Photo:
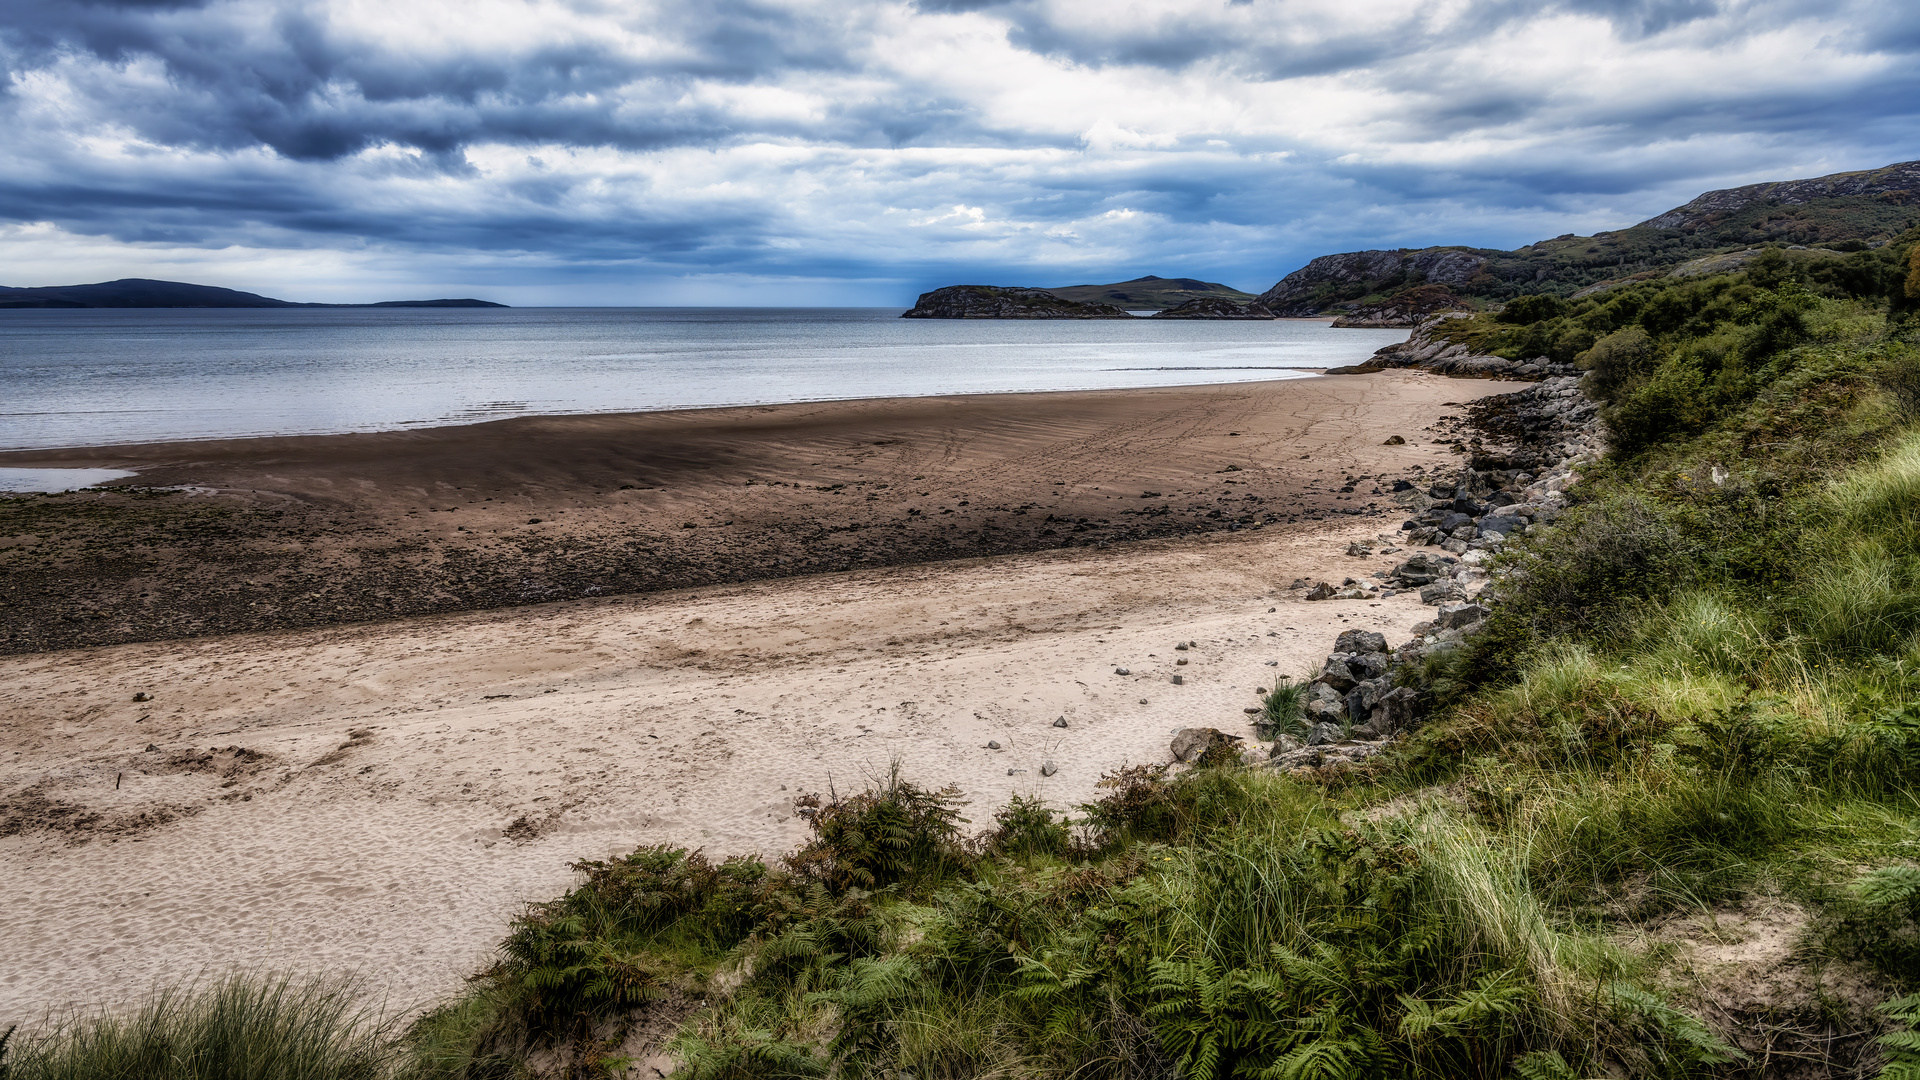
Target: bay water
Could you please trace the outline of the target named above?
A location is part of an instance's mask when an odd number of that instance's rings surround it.
[[[32,449],[261,435],[358,432],[465,423],[516,415],[635,411],[879,397],[1193,385],[1309,376],[1313,369],[1362,362],[1378,348],[1405,339],[1405,330],[1334,329],[1318,321],[1029,321],[900,319],[899,309],[519,308],[515,309],[140,309],[0,310],[0,449]]]

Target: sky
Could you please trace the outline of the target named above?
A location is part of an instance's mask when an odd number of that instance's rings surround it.
[[[920,291],[955,283],[1063,285],[1156,275],[1202,277],[1258,292],[1320,253],[1441,243],[1510,248],[1545,237],[1632,225],[1711,189],[1920,159],[1920,4],[1896,0],[1124,0],[0,0],[0,285],[54,285],[135,276],[202,282],[313,302],[470,295],[520,305],[908,305]]]

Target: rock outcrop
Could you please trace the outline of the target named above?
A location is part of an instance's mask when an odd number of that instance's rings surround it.
[[[1434,248],[1419,250],[1376,250],[1320,256],[1282,279],[1255,301],[1280,316],[1304,317],[1319,314],[1338,303],[1360,299],[1371,294],[1425,284],[1443,285],[1456,288],[1467,284],[1487,261],[1485,253],[1461,248]]]
[[[1429,317],[1444,312],[1472,310],[1473,305],[1444,285],[1428,284],[1401,291],[1382,303],[1357,307],[1333,321],[1334,328],[1413,328]]]
[[[1476,353],[1466,345],[1449,340],[1443,332],[1448,319],[1464,317],[1464,313],[1445,313],[1423,320],[1406,341],[1379,349],[1365,364],[1329,371],[1338,374],[1362,373],[1390,368],[1417,368],[1457,377],[1529,380],[1572,375],[1575,370],[1571,365],[1556,363],[1544,356],[1526,360],[1509,360],[1498,356]]]
[[[1214,297],[1206,297],[1187,301],[1173,308],[1156,312],[1151,318],[1164,319],[1272,320],[1278,317],[1257,302],[1237,303],[1229,299]]]
[[[1064,299],[1044,289],[1033,288],[965,285],[944,287],[921,295],[914,308],[902,314],[902,318],[959,319],[1129,319],[1134,317],[1125,310],[1105,304],[1083,303]]]

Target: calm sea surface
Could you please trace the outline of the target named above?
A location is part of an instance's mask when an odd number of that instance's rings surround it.
[[[1339,329],[1316,322],[902,320],[897,309],[527,308],[520,309],[112,310],[0,310],[0,448],[19,449],[269,434],[355,432],[471,422],[514,415],[648,410],[872,397],[1164,386],[1296,377],[1306,369],[1360,362],[1381,346],[1405,339],[1406,331]]]

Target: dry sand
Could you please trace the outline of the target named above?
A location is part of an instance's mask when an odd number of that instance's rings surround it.
[[[1067,805],[1089,798],[1101,773],[1130,762],[1165,762],[1171,730],[1195,724],[1242,732],[1257,689],[1310,670],[1344,627],[1380,629],[1396,641],[1427,612],[1410,594],[1373,602],[1304,602],[1293,578],[1362,576],[1395,560],[1341,556],[1347,541],[1393,531],[1400,517],[1380,514],[1181,538],[874,569],[373,623],[16,655],[0,660],[0,986],[0,1023],[32,1019],[50,1005],[112,1001],[234,964],[367,973],[400,1004],[447,996],[483,962],[520,902],[554,896],[570,883],[567,862],[663,841],[775,855],[802,835],[790,802],[801,791],[857,787],[896,760],[915,781],[962,788],[977,826],[1016,792]],[[1396,374],[1372,377],[1366,409],[1305,425],[1316,455],[1369,475],[1456,460],[1444,447],[1380,447],[1380,430],[1421,431],[1447,410],[1440,404],[1513,388]],[[1274,442],[1259,467],[1280,471],[1304,451]]]

